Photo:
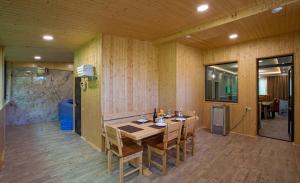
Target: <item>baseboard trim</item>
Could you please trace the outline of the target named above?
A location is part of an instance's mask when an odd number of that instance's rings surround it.
[[[86,139],[85,137],[81,136],[82,141],[83,140],[93,148],[99,152],[104,152],[100,149],[102,148],[99,148],[94,144],[87,140]]]

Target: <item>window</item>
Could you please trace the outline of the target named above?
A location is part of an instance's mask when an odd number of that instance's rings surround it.
[[[238,63],[236,62],[232,62],[230,63],[206,66],[206,80],[205,85],[206,100],[208,101],[229,102],[237,102],[238,100]]]
[[[267,95],[267,78],[265,77],[261,77],[263,78],[259,78],[259,95]]]

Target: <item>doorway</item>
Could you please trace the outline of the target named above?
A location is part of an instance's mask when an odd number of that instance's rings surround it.
[[[81,79],[80,77],[76,77],[75,80],[75,132],[80,135],[81,135]]]
[[[289,55],[287,56],[283,56],[268,58],[257,59],[257,90],[258,120],[258,127],[257,131],[258,135],[271,138],[288,141],[294,141],[294,78],[293,55]]]

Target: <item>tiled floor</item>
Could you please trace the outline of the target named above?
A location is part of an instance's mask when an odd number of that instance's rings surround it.
[[[259,134],[262,136],[274,138],[278,139],[285,140],[289,141],[288,126],[288,116],[281,116],[276,114],[275,118],[273,119],[261,120],[261,127],[259,131]]]
[[[174,153],[171,152],[168,161],[168,171],[167,176],[161,176],[160,172],[156,167],[151,167],[153,174],[148,177],[136,174],[126,178],[127,182],[145,183],[150,182],[162,183],[163,182],[179,183],[186,182],[197,182],[202,183],[211,182],[221,182],[225,183],[236,182],[265,182],[292,183],[300,182],[300,149],[287,142],[260,137],[254,138],[236,135],[220,136],[211,134],[205,130],[199,130],[197,133],[196,144],[196,152],[194,157],[189,155],[187,161],[181,162],[179,166],[175,167]],[[7,128],[7,145],[5,161],[5,165],[0,173],[0,183],[13,182],[13,183],[38,182],[84,182],[88,183],[97,182],[118,182],[118,163],[116,158],[114,165],[114,171],[112,176],[108,175],[106,169],[106,155],[95,150],[82,140],[78,135],[71,133],[64,133],[60,132],[56,123],[44,123],[31,125]]]

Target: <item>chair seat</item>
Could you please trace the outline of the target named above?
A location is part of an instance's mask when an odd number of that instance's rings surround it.
[[[164,146],[163,139],[160,137],[152,139],[151,139],[145,142],[148,144],[148,145],[161,150],[164,150]],[[168,148],[172,146],[176,145],[177,139],[172,139],[174,140],[169,141],[167,146]]]
[[[126,140],[123,141],[122,153],[123,157],[125,157],[139,152],[143,151],[143,147],[139,145],[132,141],[126,139]],[[118,152],[118,150],[117,146],[112,145],[111,147],[113,151]]]

